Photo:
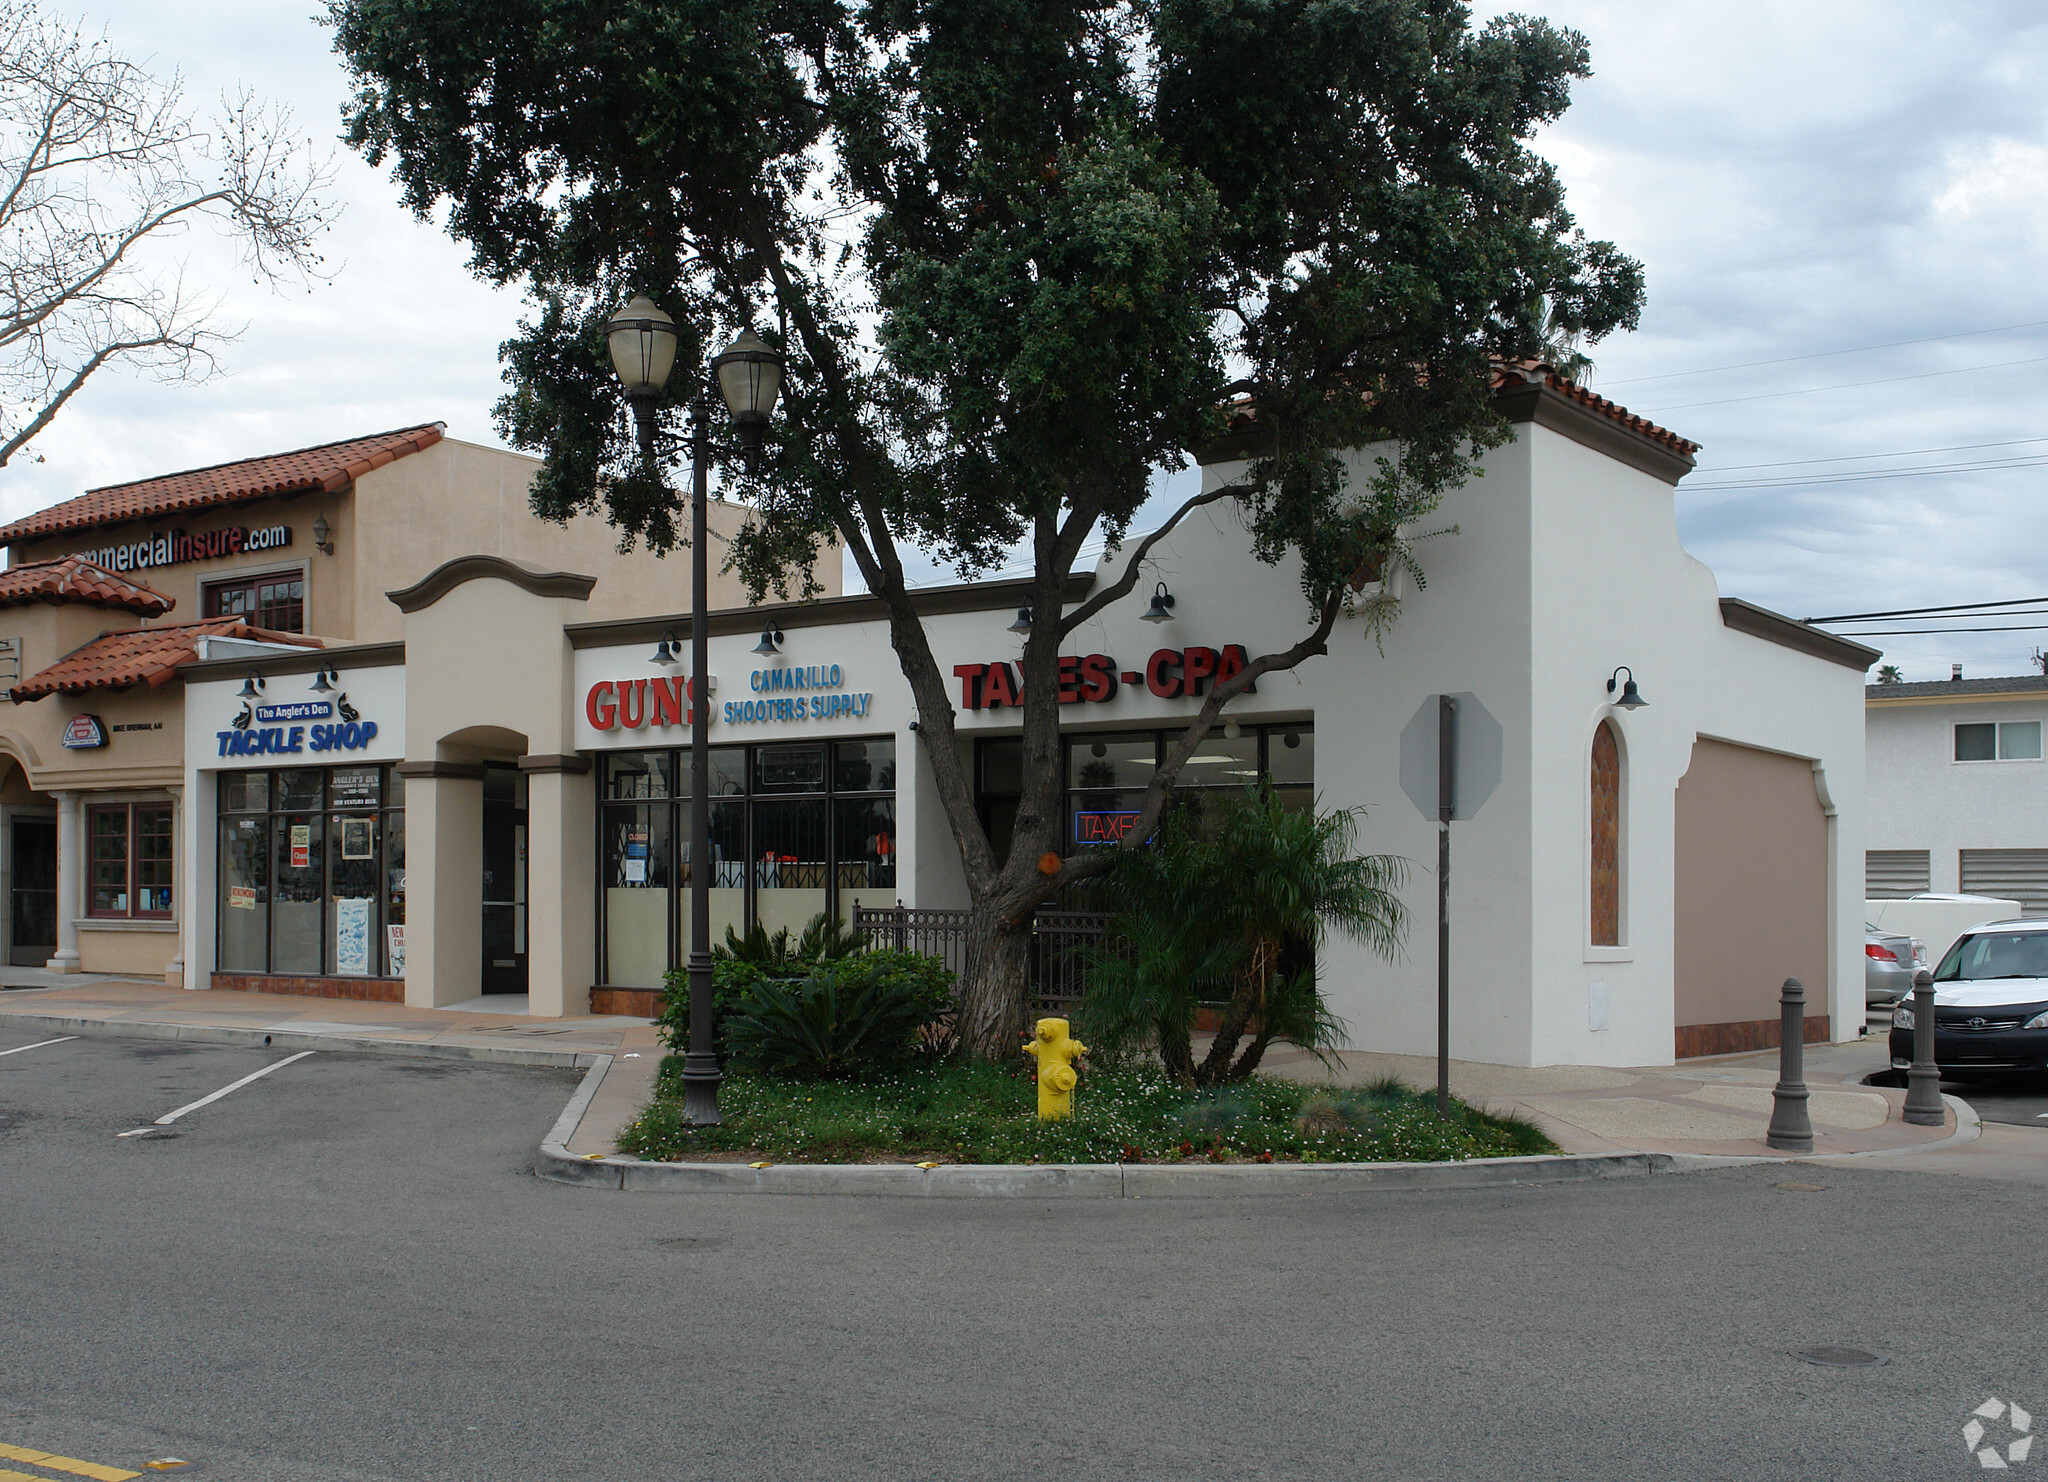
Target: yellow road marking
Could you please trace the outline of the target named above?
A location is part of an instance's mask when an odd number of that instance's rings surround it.
[[[0,1457],[92,1479],[96,1482],[125,1482],[142,1476],[139,1472],[131,1471],[0,1443]],[[0,1482],[44,1482],[20,1473],[0,1470]]]

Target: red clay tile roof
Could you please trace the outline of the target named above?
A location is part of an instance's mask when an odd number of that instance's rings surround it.
[[[95,489],[0,528],[0,546],[36,537],[284,494],[340,490],[365,473],[441,441],[446,425],[437,422],[305,449]]]
[[[1542,362],[1530,361],[1511,364],[1497,363],[1492,374],[1492,388],[1498,392],[1518,385],[1541,384],[1673,452],[1687,456],[1697,453],[1701,446],[1641,417],[1559,375],[1552,366]],[[1225,408],[1230,432],[1248,431],[1256,423],[1256,411],[1251,396],[1239,396]]]
[[[203,622],[109,633],[85,645],[9,691],[15,701],[36,700],[53,693],[79,694],[98,689],[122,689],[140,683],[156,689],[175,679],[177,665],[195,660],[197,640],[203,637],[230,637],[315,648],[323,646],[318,639],[257,628],[230,617]]]
[[[0,571],[0,608],[40,601],[53,604],[77,603],[131,611],[151,618],[173,609],[175,601],[145,584],[125,578],[79,556],[31,563]]]
[[[1541,362],[1522,362],[1512,365],[1496,365],[1492,383],[1496,390],[1516,384],[1543,384],[1587,408],[1674,452],[1688,456],[1700,452],[1701,445],[1686,439],[1559,375],[1552,366]]]

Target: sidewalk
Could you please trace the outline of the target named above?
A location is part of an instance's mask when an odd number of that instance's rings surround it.
[[[653,1065],[660,1053],[652,1025],[629,1016],[536,1021],[489,1000],[477,1000],[474,1008],[413,1009],[391,1004],[207,990],[189,991],[104,977],[86,981],[51,974],[62,986],[0,990],[0,1025],[28,1024],[57,1033],[108,1034],[221,1043],[267,1042],[299,1048],[348,1048],[531,1064],[588,1065],[594,1056],[641,1056]]]
[[[1942,1128],[1913,1126],[1901,1120],[1905,1091],[1862,1085],[1863,1077],[1890,1068],[1885,1041],[1875,1036],[1851,1043],[1807,1046],[1804,1070],[1816,1150],[1810,1155],[1783,1154],[1765,1143],[1779,1067],[1778,1050],[1685,1061],[1674,1067],[1619,1068],[1576,1066],[1521,1068],[1452,1060],[1450,1084],[1455,1095],[1492,1112],[1519,1114],[1539,1124],[1566,1153],[1646,1152],[1709,1157],[1770,1158],[1864,1154],[1974,1141],[1980,1123],[1966,1114],[1959,1129],[1954,1097]],[[1356,1052],[1336,1057],[1340,1065],[1330,1070],[1304,1051],[1282,1050],[1268,1053],[1261,1068],[1307,1082],[1354,1086],[1389,1074],[1415,1086],[1434,1086],[1437,1066],[1433,1058]],[[2048,1173],[2048,1135],[2038,1151]]]
[[[568,1146],[575,1156],[609,1153],[617,1133],[647,1101],[662,1052],[649,1021],[624,1017],[535,1020],[488,999],[442,1009],[206,990],[188,991],[110,978],[85,979],[15,970],[5,981],[49,981],[60,986],[9,987],[0,992],[0,1024],[46,1031],[460,1057],[509,1063],[585,1066],[613,1057]],[[1685,1062],[1677,1067],[1612,1068],[1577,1066],[1522,1068],[1452,1061],[1452,1089],[1474,1105],[1531,1118],[1569,1155],[1646,1153],[1695,1158],[1780,1159],[1765,1143],[1779,1056],[1773,1051]],[[1884,1040],[1874,1037],[1849,1044],[1809,1046],[1805,1070],[1817,1157],[1882,1154],[1881,1165],[2048,1182],[2048,1129],[1985,1127],[1952,1097],[1943,1127],[1915,1127],[1902,1121],[1903,1090],[1864,1086],[1863,1076],[1888,1068]],[[1351,1052],[1331,1071],[1302,1051],[1269,1052],[1263,1069],[1307,1082],[1350,1086],[1391,1074],[1416,1087],[1434,1084],[1435,1061],[1426,1057]]]

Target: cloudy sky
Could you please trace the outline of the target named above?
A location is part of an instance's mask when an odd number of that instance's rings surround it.
[[[2047,9],[2034,0],[1802,0],[1556,0],[1478,8],[1543,13],[1589,37],[1597,74],[1542,145],[1563,171],[1582,222],[1647,263],[1650,301],[1640,331],[1596,347],[1593,388],[1705,445],[1678,497],[1681,534],[1731,593],[1797,616],[2037,597],[2048,593],[2048,508],[2037,494],[2048,472],[2048,290],[2040,287],[2048,227]],[[452,436],[491,442],[497,346],[515,324],[520,304],[473,281],[455,244],[401,211],[388,180],[336,146],[336,194],[346,209],[328,244],[332,283],[279,295],[249,285],[202,230],[180,246],[224,291],[223,315],[247,328],[225,356],[231,372],[196,388],[104,376],[0,480],[0,515],[9,518],[97,485],[426,420],[446,420]],[[309,134],[335,135],[344,80],[307,0],[103,0],[69,9],[163,71],[182,70],[196,102],[243,82],[290,105]],[[1873,638],[1912,677],[2023,672],[2048,630]]]

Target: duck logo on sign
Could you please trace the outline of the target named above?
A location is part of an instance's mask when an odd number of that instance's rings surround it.
[[[91,749],[105,747],[107,743],[107,734],[99,718],[91,714],[81,713],[71,718],[63,734],[62,745],[68,749]]]
[[[380,729],[375,722],[363,720],[344,692],[331,703],[325,700],[253,705],[245,701],[228,731],[216,733],[219,744],[218,756],[225,758],[360,750],[369,746]],[[291,724],[264,724],[268,722],[323,721],[338,715],[337,723]]]

